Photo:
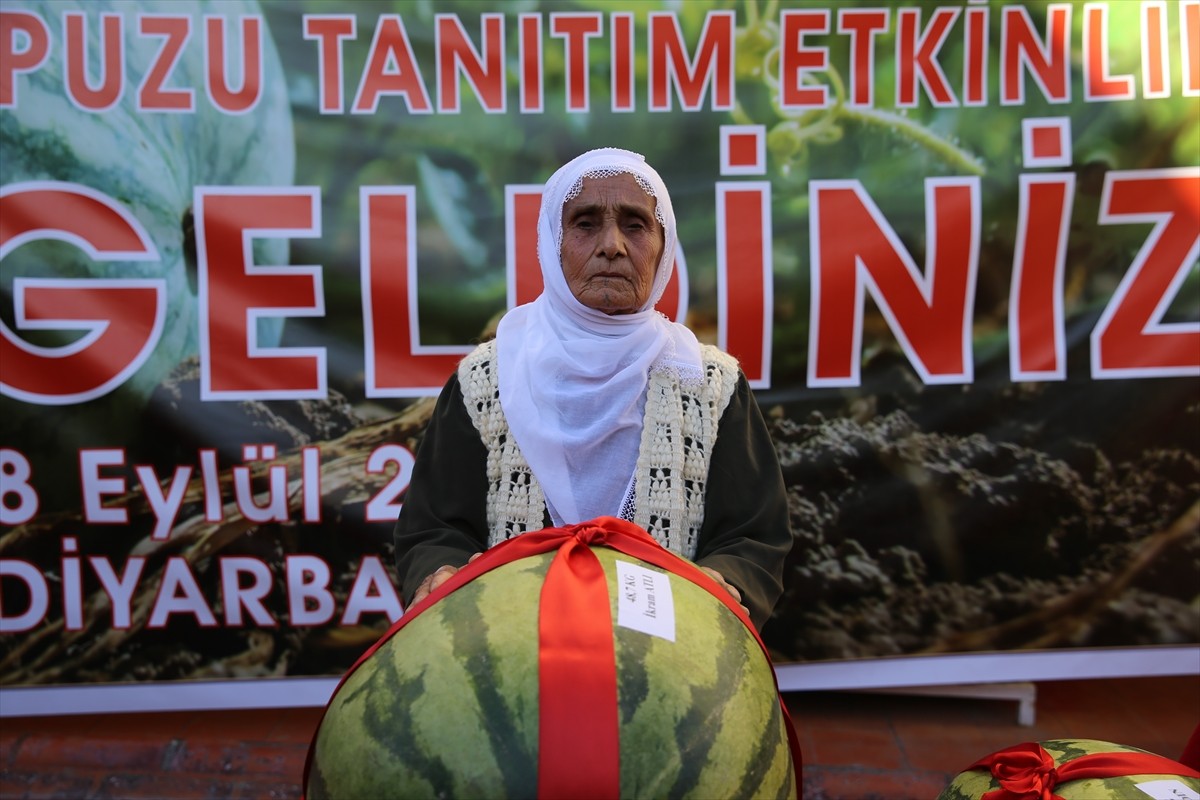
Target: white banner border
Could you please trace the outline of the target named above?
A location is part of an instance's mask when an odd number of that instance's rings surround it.
[[[1192,646],[1065,650],[1057,651],[973,653],[782,664],[776,666],[779,687],[782,692],[827,691],[1076,679],[1200,675],[1200,645]],[[340,678],[334,677],[190,681],[129,684],[0,687],[0,718],[107,713],[314,707],[326,705]]]

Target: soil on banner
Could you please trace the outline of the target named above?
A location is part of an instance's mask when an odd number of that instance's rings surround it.
[[[1200,580],[1200,381],[1189,379],[1022,384],[984,379],[965,386],[924,386],[899,359],[882,358],[865,373],[864,386],[821,408],[778,406],[769,415],[789,488],[795,544],[787,569],[785,594],[763,636],[781,659],[803,661],[944,652],[1082,646],[1173,645],[1200,641],[1196,588]]]

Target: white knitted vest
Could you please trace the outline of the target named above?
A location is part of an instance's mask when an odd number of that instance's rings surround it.
[[[708,469],[720,419],[731,398],[738,379],[738,363],[733,357],[710,345],[702,345],[704,382],[696,385],[682,384],[672,371],[655,371],[650,375],[640,448],[635,471],[635,523],[649,532],[662,546],[686,558],[694,559],[703,516]],[[541,487],[511,435],[499,401],[494,340],[481,345],[459,363],[458,374],[466,408],[488,451],[486,471],[488,481],[487,516],[489,547],[514,536],[544,527],[545,498]]]

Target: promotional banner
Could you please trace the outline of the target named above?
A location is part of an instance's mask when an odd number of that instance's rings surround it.
[[[462,356],[491,335],[502,312],[539,294],[536,218],[542,184],[558,166],[587,149],[612,145],[641,152],[666,180],[680,225],[677,275],[657,308],[737,357],[765,414],[785,474],[794,540],[782,597],[762,636],[779,666],[1046,652],[1144,655],[1200,667],[1200,0],[1077,2],[925,2],[334,0],[2,0],[0,33],[0,690],[154,685],[168,707],[198,681],[264,687],[283,679],[336,678],[402,614],[390,539],[434,398]]]

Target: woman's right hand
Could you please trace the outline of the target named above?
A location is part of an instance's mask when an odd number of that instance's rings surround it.
[[[423,580],[414,593],[410,606],[417,604],[451,577],[458,572],[460,568],[449,565],[442,565]],[[469,558],[468,563],[472,562],[483,553],[476,553]]]

